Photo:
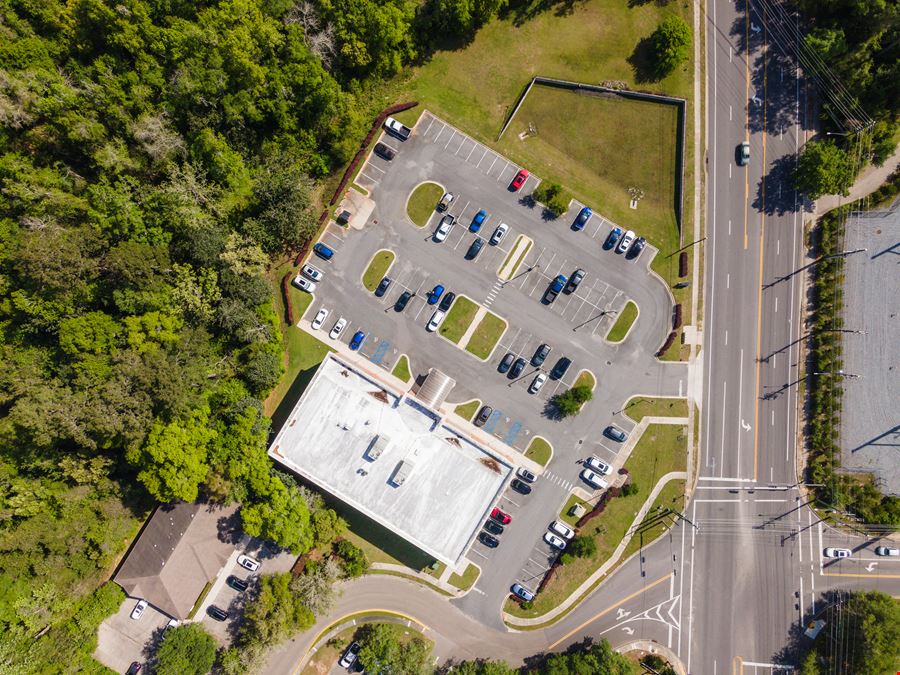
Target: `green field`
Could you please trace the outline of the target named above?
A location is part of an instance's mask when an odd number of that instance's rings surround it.
[[[597,555],[593,558],[579,558],[561,567],[557,575],[537,597],[531,610],[522,610],[519,604],[508,601],[504,609],[515,616],[534,617],[545,613],[560,604],[611,555],[630,527],[637,513],[660,478],[671,471],[686,470],[687,439],[685,428],[680,425],[649,425],[630,455],[625,466],[640,491],[635,495],[612,497],[603,512],[588,523],[582,534],[592,535],[597,543]],[[674,509],[677,502],[671,502],[677,489],[667,487],[659,496],[669,499]],[[643,540],[645,545],[651,532],[646,532]],[[654,503],[660,503],[658,498]]]
[[[478,305],[469,299],[463,296],[458,295],[439,328],[439,333],[452,342],[458,343],[472,322],[478,310]]]
[[[408,383],[411,378],[411,374],[409,364],[409,360],[405,354],[400,356],[392,372],[393,375]]]
[[[390,267],[395,258],[395,254],[391,251],[387,250],[380,250],[374,254],[363,276],[363,285],[369,292],[374,292]]]
[[[683,398],[656,398],[641,396],[634,396],[625,404],[624,411],[627,416],[636,422],[640,422],[645,416],[684,417],[688,416],[687,400]]]
[[[535,436],[531,441],[526,451],[525,456],[542,465],[546,466],[552,455],[552,446],[543,438]]]
[[[474,415],[481,405],[481,400],[476,399],[466,403],[456,406],[454,412],[464,419],[471,420]]]
[[[638,315],[638,308],[636,304],[629,300],[623,309],[619,314],[616,321],[607,334],[606,339],[611,342],[620,342],[624,339]]]
[[[407,203],[407,213],[412,222],[419,227],[423,227],[427,224],[428,220],[435,209],[444,192],[444,188],[434,182],[425,182],[414,189]]]
[[[507,328],[507,322],[491,312],[487,312],[482,318],[469,340],[466,346],[466,350],[481,359],[487,359]]]

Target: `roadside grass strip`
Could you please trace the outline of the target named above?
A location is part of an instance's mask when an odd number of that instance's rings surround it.
[[[468,421],[470,421],[481,405],[481,401],[476,399],[457,406],[454,410],[455,414]]]
[[[405,382],[409,382],[411,378],[411,374],[409,365],[409,361],[406,355],[402,354],[399,358],[392,372],[393,375]]]
[[[533,240],[523,234],[519,234],[514,244],[500,268],[497,274],[498,278],[504,281],[508,281],[514,276],[518,268],[530,250],[533,244]]]
[[[629,531],[637,514],[660,478],[671,472],[684,471],[686,466],[687,436],[684,425],[654,424],[648,426],[634,448],[625,465],[631,481],[638,489],[636,494],[611,496],[604,510],[581,529],[580,534],[590,536],[595,540],[597,551],[595,556],[587,558],[575,558],[570,562],[559,567],[554,577],[537,596],[531,609],[525,610],[518,603],[507,601],[504,608],[510,615],[526,618],[538,617],[550,611],[564,601],[608,559]],[[676,494],[679,488],[667,484],[654,502],[662,504],[661,500],[670,500],[664,506],[676,509],[679,502]],[[662,530],[652,529],[636,533],[636,541],[629,541],[626,552],[650,541],[650,535],[657,536]],[[683,493],[684,481],[671,481],[680,484]],[[648,511],[648,519],[654,514]],[[626,560],[624,554],[619,560]]]
[[[395,258],[395,253],[387,249],[383,249],[376,252],[370,261],[362,278],[362,282],[365,288],[370,292],[374,292],[392,264]]]
[[[426,182],[417,186],[410,195],[407,204],[407,214],[411,221],[418,227],[423,227],[427,224],[439,201],[444,193],[444,188],[439,184],[432,182]]]
[[[634,396],[624,405],[624,414],[638,424],[645,416],[658,417],[688,417],[687,399],[674,397],[669,398],[665,397],[658,398],[641,396]]]
[[[454,573],[450,576],[448,582],[453,586],[464,591],[472,587],[480,575],[480,571],[479,567],[470,562],[466,569],[462,575]]]
[[[473,321],[478,311],[479,307],[476,303],[464,296],[457,296],[441,325],[439,329],[439,334],[457,345]]]
[[[638,316],[638,307],[633,301],[629,300],[618,316],[616,321],[607,334],[606,340],[612,343],[620,343],[625,339],[631,328]]]
[[[549,462],[553,453],[552,445],[543,438],[539,436],[534,436],[531,441],[525,453],[525,457],[534,461],[542,466],[546,466]]]
[[[508,324],[505,320],[490,312],[486,312],[465,346],[465,350],[482,360],[486,360],[490,355],[506,330]]]

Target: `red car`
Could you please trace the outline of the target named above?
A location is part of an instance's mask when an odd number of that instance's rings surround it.
[[[513,191],[517,191],[523,186],[530,174],[527,169],[520,169],[511,184],[511,188]]]
[[[505,513],[498,508],[495,507],[491,512],[491,518],[499,522],[504,525],[510,524],[511,520],[511,516]]]

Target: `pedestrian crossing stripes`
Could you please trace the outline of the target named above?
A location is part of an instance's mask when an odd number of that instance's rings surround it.
[[[550,471],[546,471],[543,475],[543,478],[561,487],[567,491],[571,491],[575,485],[571,482],[557,475]]]

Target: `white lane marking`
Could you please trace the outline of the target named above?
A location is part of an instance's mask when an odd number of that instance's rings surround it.
[[[730,287],[730,274],[726,274],[726,289],[729,289]]]
[[[484,154],[483,152],[482,158],[480,158],[478,163],[475,165],[477,169],[478,168],[486,155],[488,150],[486,146],[484,149]]]
[[[475,145],[473,145],[473,147],[466,159],[466,161],[467,163],[469,159],[474,152],[477,147],[478,147],[477,144]]]
[[[780,239],[779,239],[777,240],[776,241],[776,255],[780,255]]]
[[[775,299],[774,308],[774,312],[776,312],[777,314],[778,308],[778,298],[776,295]]]
[[[820,553],[823,549],[822,540],[822,524],[821,519],[817,524],[819,544],[819,549]],[[819,574],[822,574],[823,568],[823,563],[822,558],[823,557],[819,556]]]
[[[433,142],[436,144],[446,127],[447,126],[443,125],[442,126],[436,137],[435,137]]]
[[[498,155],[495,155],[495,158],[491,165],[486,172],[487,173],[489,174],[493,167],[499,157]]]
[[[720,475],[723,475],[724,469],[724,459],[725,437],[725,423],[726,417],[724,413],[727,396],[727,382],[723,380],[722,415],[722,424],[720,464]]]
[[[739,359],[739,387],[738,410],[738,416],[740,420],[742,428],[744,422],[742,414],[742,391],[743,369],[743,349],[741,349]],[[736,472],[741,474],[740,465],[741,443],[743,434],[738,433],[738,438],[737,447]]]
[[[771,412],[771,425],[774,426],[775,422],[775,415],[774,408]]]
[[[453,133],[445,145],[445,151],[449,145],[450,142],[452,141],[456,134],[456,130],[454,128]]]
[[[704,476],[700,476],[697,480],[704,481],[729,482],[756,482],[752,479],[746,478],[732,478],[726,477]],[[723,487],[716,487],[714,486],[707,489],[726,489]]]
[[[731,235],[731,230],[732,222],[729,218],[728,225],[728,234]]]
[[[464,145],[467,139],[464,135],[460,145],[457,150],[458,151],[455,151],[454,155],[457,155]]]
[[[431,120],[423,135],[427,135],[431,128],[434,123],[435,119],[434,117],[431,117]]]
[[[732,107],[733,106],[729,105],[729,119],[731,122],[732,118]]]
[[[724,342],[727,347],[728,341],[728,332],[726,329],[725,334],[725,340]]]
[[[693,613],[693,595],[694,563],[694,557],[696,528],[691,527],[691,551],[690,574],[689,588],[691,600],[688,604],[688,622],[687,649],[687,661],[686,666],[687,672],[691,672],[690,667],[691,659],[692,637]],[[696,502],[693,503],[692,522],[696,522]],[[715,3],[712,3],[713,11],[715,11]],[[679,641],[680,639],[680,631],[679,633]]]

